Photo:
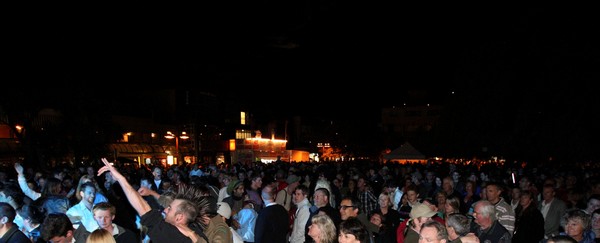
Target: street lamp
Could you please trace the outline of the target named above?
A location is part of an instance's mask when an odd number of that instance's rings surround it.
[[[168,139],[175,139],[175,147],[177,159],[177,163],[179,163],[180,159],[179,140],[180,138],[185,140],[190,138],[189,137],[188,134],[184,131],[181,132],[181,135],[177,136],[170,131],[167,131],[167,133],[164,137]],[[173,162],[172,162],[168,164],[173,164]]]

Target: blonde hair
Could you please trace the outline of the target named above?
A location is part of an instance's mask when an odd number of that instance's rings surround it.
[[[95,230],[86,238],[86,243],[116,243],[116,242],[111,232],[108,231],[102,228],[99,228]]]
[[[332,220],[328,215],[324,214],[318,214],[314,216],[311,218],[312,225],[319,227],[321,234],[320,238],[322,243],[334,243],[337,235],[337,232],[336,227]]]

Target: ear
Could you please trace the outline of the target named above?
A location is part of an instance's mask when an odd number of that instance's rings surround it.
[[[66,235],[66,238],[72,237],[73,235],[73,230],[69,230]]]
[[[8,217],[4,216],[1,218],[0,219],[0,224],[1,222],[3,226],[4,225],[8,222]]]
[[[111,221],[114,220],[115,216],[116,215],[112,215],[111,220]]]
[[[84,191],[80,191],[79,193],[82,198],[83,198],[85,194]]]

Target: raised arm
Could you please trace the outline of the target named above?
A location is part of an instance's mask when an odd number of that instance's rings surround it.
[[[104,158],[102,158],[102,162],[106,165],[98,170],[98,176],[108,171],[112,176],[121,186],[128,200],[132,206],[137,212],[141,216],[142,216],[151,210],[150,206],[136,190],[132,187],[124,176],[112,165]]]
[[[15,163],[14,166],[15,169],[18,174],[18,184],[22,191],[25,195],[33,200],[35,200],[41,197],[41,193],[35,191],[30,188],[27,184],[27,182],[24,174],[24,170],[23,166],[19,163]]]

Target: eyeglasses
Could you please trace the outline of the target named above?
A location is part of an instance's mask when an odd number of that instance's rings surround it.
[[[340,205],[340,209],[345,210],[347,208],[356,208],[356,206],[351,206],[353,205],[348,206],[346,205]]]

